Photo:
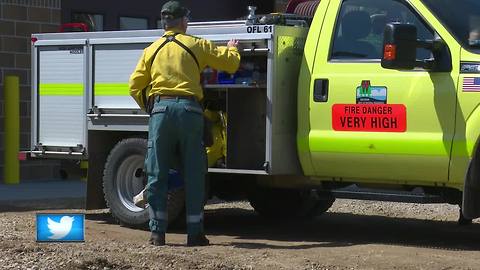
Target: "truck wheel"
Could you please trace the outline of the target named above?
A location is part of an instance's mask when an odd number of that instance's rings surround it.
[[[323,198],[319,198],[316,202],[314,207],[311,212],[311,216],[314,217],[314,216],[318,216],[324,213],[332,206],[335,201],[335,197],[331,196]]]
[[[312,191],[308,190],[284,189],[258,188],[258,187],[249,193],[248,199],[251,205],[260,215],[270,218],[283,218],[288,217],[305,218],[309,218],[325,212],[333,203],[333,199],[324,200],[319,198]]]
[[[114,218],[122,225],[133,227],[145,227],[149,219],[148,210],[135,206],[133,202],[133,196],[142,191],[146,184],[146,179],[144,171],[144,163],[147,147],[147,140],[139,138],[130,138],[120,141],[111,151],[106,162],[103,179],[103,189],[106,202]],[[169,191],[168,196],[168,218],[169,222],[173,222],[184,208],[184,188]]]

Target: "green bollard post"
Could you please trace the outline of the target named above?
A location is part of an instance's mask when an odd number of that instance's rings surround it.
[[[4,145],[4,180],[5,184],[19,184],[20,180],[20,169],[18,156],[20,145],[20,136],[19,132],[20,126],[19,93],[19,78],[16,76],[6,76],[4,82],[4,106],[5,110],[4,119],[5,136]]]

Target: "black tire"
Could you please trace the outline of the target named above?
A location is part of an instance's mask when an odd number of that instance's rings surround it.
[[[334,201],[334,198],[323,199],[319,199],[317,195],[311,190],[283,189],[262,188],[258,187],[249,192],[248,200],[257,213],[264,217],[271,218],[310,218],[327,211]]]
[[[145,187],[146,183],[144,168],[144,161],[147,149],[147,140],[140,138],[128,138],[117,143],[108,156],[105,166],[103,180],[103,185],[104,197],[112,215],[120,224],[131,227],[145,227],[149,219],[148,210],[135,206],[133,202],[133,197],[141,191]],[[169,224],[173,222],[183,210],[185,193],[183,188],[172,191],[168,193],[168,216]]]
[[[318,216],[326,212],[332,206],[335,201],[335,198],[332,196],[327,196],[329,197],[319,198],[317,200],[314,207],[311,211],[310,216],[313,217]]]

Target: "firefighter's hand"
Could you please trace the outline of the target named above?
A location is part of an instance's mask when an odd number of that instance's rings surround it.
[[[229,48],[233,47],[238,48],[238,40],[234,39],[232,39],[227,43],[227,47]]]

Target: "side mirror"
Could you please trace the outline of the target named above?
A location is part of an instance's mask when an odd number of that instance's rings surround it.
[[[383,53],[381,64],[382,68],[393,69],[414,69],[416,65],[417,32],[416,26],[410,24],[390,23],[386,25],[384,32]]]

